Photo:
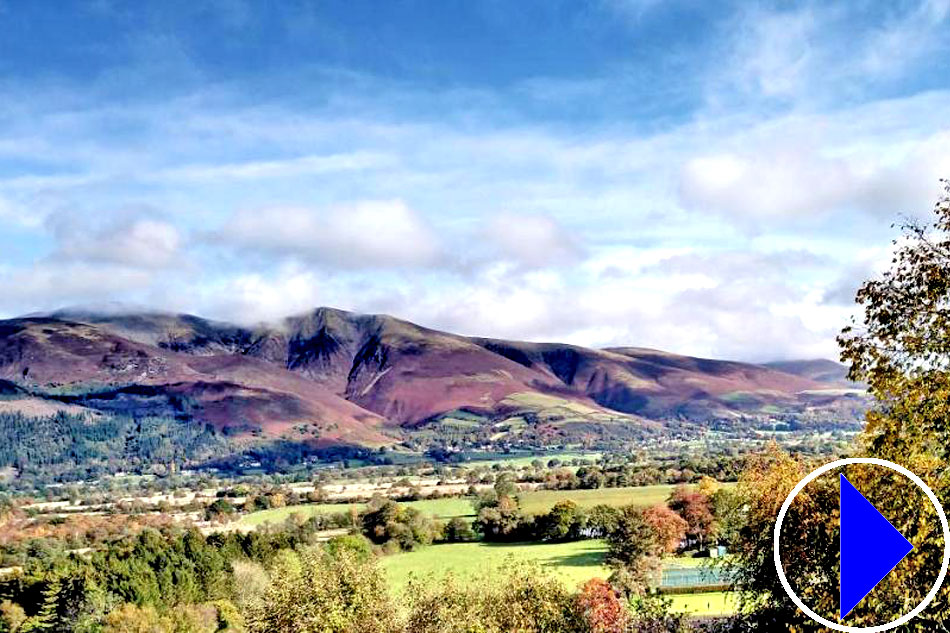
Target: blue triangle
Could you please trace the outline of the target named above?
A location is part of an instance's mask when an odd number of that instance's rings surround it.
[[[840,480],[840,611],[842,620],[858,604],[914,547],[842,474]]]

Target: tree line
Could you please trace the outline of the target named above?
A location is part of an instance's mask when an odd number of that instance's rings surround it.
[[[492,631],[553,631],[595,633],[627,630],[635,621],[657,620],[671,625],[663,631],[682,631],[683,617],[670,615],[661,600],[644,592],[645,586],[630,584],[622,594],[605,581],[595,580],[574,591],[536,567],[511,567],[490,583],[414,583],[399,602],[386,584],[370,540],[360,534],[337,537],[323,544],[317,542],[320,531],[316,522],[289,523],[279,530],[204,536],[195,530],[147,530],[86,556],[61,552],[49,558],[32,556],[21,573],[0,582],[0,631],[11,633],[34,631],[101,633],[137,632],[150,633],[308,633],[381,631],[424,633],[463,630]],[[635,566],[629,548],[610,561],[620,571]],[[618,526],[629,525],[628,514],[620,512]],[[658,544],[656,536],[649,533],[644,543]],[[658,551],[643,552],[644,556],[660,555]]]
[[[680,488],[670,498],[670,506],[581,509],[571,501],[559,502],[550,511],[531,516],[520,513],[516,486],[504,479],[474,503],[479,512],[473,521],[458,517],[444,524],[405,504],[381,497],[374,498],[364,510],[302,519],[295,515],[279,528],[248,532],[223,532],[205,536],[195,530],[146,528],[137,534],[99,543],[98,549],[88,554],[74,553],[40,539],[21,544],[23,571],[0,581],[0,631],[15,633],[30,631],[176,631],[358,631],[378,629],[349,628],[366,616],[390,611],[374,560],[382,554],[416,549],[436,542],[513,539],[563,541],[584,538],[605,538],[608,544],[606,563],[613,569],[609,584],[589,584],[578,593],[564,588],[536,569],[512,572],[509,582],[541,592],[535,598],[556,600],[562,616],[579,628],[537,630],[599,631],[583,613],[597,621],[603,608],[625,626],[639,617],[636,605],[649,605],[654,618],[658,602],[647,594],[661,559],[690,541],[700,542],[714,533],[713,509],[720,492],[711,481],[696,490]],[[399,608],[410,613],[405,620],[388,620],[391,630],[428,631],[430,613],[411,614],[421,601],[460,600],[481,614],[503,589],[449,585],[418,588],[409,603]],[[371,592],[359,597],[359,609],[353,604],[326,606],[330,594],[344,587],[352,600],[352,584],[366,581]],[[273,623],[308,612],[315,628],[283,629]],[[512,613],[496,621],[498,630],[510,630],[508,617],[521,618],[546,606],[521,604],[522,614]],[[325,628],[326,609],[340,609],[349,623],[338,629]],[[318,541],[330,527],[349,527],[349,534],[320,545]],[[258,603],[246,595],[249,587],[260,587]],[[681,619],[662,612],[661,619],[679,623]]]

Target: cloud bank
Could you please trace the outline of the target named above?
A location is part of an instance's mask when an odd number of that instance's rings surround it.
[[[250,323],[327,305],[360,311],[385,312],[464,334],[608,345],[641,345],[694,354],[756,360],[837,355],[833,336],[847,322],[856,285],[886,266],[893,222],[901,213],[925,218],[950,168],[950,79],[939,65],[950,47],[948,1],[922,0],[879,11],[866,3],[694,7],[686,24],[679,3],[610,2],[553,16],[543,8],[465,8],[475,29],[453,32],[460,20],[433,10],[431,30],[415,16],[392,15],[401,32],[368,34],[328,8],[201,13],[201,30],[162,10],[143,22],[119,11],[72,16],[76,22],[104,20],[129,36],[100,50],[42,31],[33,39],[65,53],[59,58],[26,55],[35,42],[10,35],[25,53],[7,48],[10,72],[0,79],[0,228],[0,316],[12,316],[74,304],[115,301]],[[210,34],[229,44],[207,50]],[[260,40],[273,48],[250,50]]]

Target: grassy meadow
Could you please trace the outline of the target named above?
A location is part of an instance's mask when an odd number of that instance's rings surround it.
[[[546,568],[571,587],[575,586],[593,577],[608,577],[609,571],[602,563],[605,547],[601,540],[585,540],[572,542],[552,544],[530,543],[485,543],[481,542],[442,544],[425,547],[413,552],[406,552],[383,557],[381,563],[386,572],[392,587],[397,591],[402,591],[413,576],[419,579],[443,577],[450,574],[461,583],[475,577],[485,577],[497,572],[508,563],[527,562],[536,563]]]
[[[583,540],[566,543],[485,543],[481,542],[432,545],[418,550],[382,557],[381,563],[394,590],[399,593],[405,590],[411,578],[441,578],[450,575],[462,584],[476,577],[489,577],[510,563],[524,562],[537,563],[572,588],[594,577],[607,578],[610,572],[602,563],[606,548],[601,540]],[[520,494],[522,509],[528,514],[545,512],[559,501],[570,499],[585,509],[600,504],[619,506],[631,504],[647,506],[665,502],[675,487],[671,484],[629,488],[606,488],[590,490],[539,490]],[[364,504],[308,504],[259,511],[243,517],[240,522],[243,526],[256,527],[269,523],[280,524],[294,514],[307,517],[323,513],[349,512],[350,508],[361,509]],[[700,615],[713,615],[735,612],[735,601],[731,594],[722,592],[670,596],[675,610]],[[451,498],[402,502],[436,518],[473,517],[474,513],[470,497]],[[702,564],[704,559],[681,558],[669,563],[678,566],[693,566]]]
[[[527,514],[546,512],[559,501],[571,500],[586,509],[599,504],[618,506],[633,504],[648,506],[664,502],[674,489],[674,485],[657,485],[631,488],[605,488],[590,490],[539,490],[522,493],[520,497],[523,510]],[[364,504],[306,504],[258,511],[247,515],[240,520],[241,525],[255,527],[268,522],[276,524],[282,523],[293,514],[297,513],[306,518],[319,514],[346,512],[353,506],[361,510]],[[437,518],[443,519],[474,516],[471,500],[465,497],[450,498],[401,502]]]
[[[491,578],[492,573],[499,573],[506,564],[525,562],[535,563],[545,568],[572,589],[594,577],[607,578],[611,572],[602,563],[605,550],[603,540],[586,540],[566,543],[549,544],[543,543],[463,543],[434,545],[414,551],[382,557],[381,564],[394,591],[399,592],[405,591],[410,579],[441,579],[450,575],[460,584],[475,578]],[[732,613],[735,609],[734,597],[726,592],[710,592],[670,596],[675,611],[706,615]],[[704,560],[684,558],[671,561],[670,565],[683,566],[700,565]]]
[[[538,513],[547,511],[559,501],[570,500],[575,502],[579,507],[588,508],[602,504],[618,507],[631,504],[649,506],[665,502],[676,487],[672,485],[657,485],[629,488],[605,488],[586,490],[540,490],[524,493],[520,496],[522,509],[527,514]]]

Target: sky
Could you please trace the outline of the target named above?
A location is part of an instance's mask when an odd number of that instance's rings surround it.
[[[636,345],[695,355],[748,360],[836,357],[835,335],[849,321],[858,284],[885,269],[901,218],[928,218],[950,165],[950,0],[776,3],[633,0],[260,1],[238,0],[44,2],[0,0],[0,318],[80,305],[175,311],[254,325],[323,306],[396,316],[456,333],[599,346]]]

